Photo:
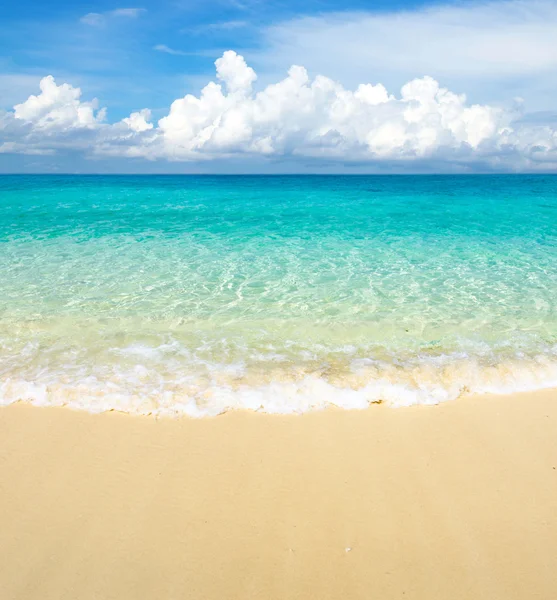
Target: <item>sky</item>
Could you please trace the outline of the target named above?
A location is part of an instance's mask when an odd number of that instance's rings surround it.
[[[148,0],[128,5],[118,1],[25,0],[3,6],[0,24],[0,172],[115,173],[374,172],[557,172],[557,0],[508,0],[441,2],[406,0],[308,0],[299,3],[292,0]]]

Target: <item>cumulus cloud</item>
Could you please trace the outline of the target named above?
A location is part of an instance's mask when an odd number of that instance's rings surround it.
[[[75,88],[66,83],[58,86],[50,74],[39,82],[41,93],[37,95],[32,95],[24,102],[14,106],[14,117],[32,125],[37,130],[66,130],[76,128],[93,128],[104,121],[106,109],[98,110],[98,103],[96,99],[90,102],[81,102],[81,88]]]
[[[151,111],[148,109],[144,109],[133,113],[127,118],[125,118],[121,121],[128,126],[131,131],[137,132],[141,132],[149,130],[153,128],[153,125],[149,121],[151,117]]]
[[[257,79],[255,71],[247,65],[243,57],[232,51],[226,51],[222,57],[216,60],[215,64],[218,79],[224,82],[229,92],[233,94],[238,92],[246,94],[250,92],[252,83]]]
[[[304,67],[292,66],[284,78],[259,90],[253,89],[258,76],[241,55],[228,50],[216,62],[216,80],[207,84],[198,96],[189,94],[173,102],[167,115],[154,124],[148,109],[135,112],[118,123],[106,124],[104,109],[99,109],[96,101],[82,101],[80,89],[64,83],[58,86],[50,75],[41,81],[41,93],[16,106],[0,120],[0,129],[4,128],[8,151],[50,151],[62,147],[74,147],[96,156],[126,156],[152,160],[197,161],[243,156],[281,159],[288,158],[362,164],[399,164],[403,169],[427,160],[439,165],[482,166],[494,169],[557,169],[557,132],[554,127],[520,122],[522,106],[506,108],[468,103],[465,95],[452,92],[427,75],[404,84],[399,94],[392,94],[380,83],[361,83],[351,90],[322,75],[311,78]]]

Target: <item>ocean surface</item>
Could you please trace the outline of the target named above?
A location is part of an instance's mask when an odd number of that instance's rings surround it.
[[[557,386],[557,176],[482,176],[0,176],[0,404],[23,400],[39,405],[67,405],[92,411],[116,410],[140,414],[205,416],[239,408],[283,414],[333,406],[362,409],[378,401],[394,406],[437,403],[473,393],[527,390]]]

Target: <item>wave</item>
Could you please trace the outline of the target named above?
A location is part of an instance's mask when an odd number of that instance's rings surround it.
[[[161,417],[210,417],[234,410],[246,410],[277,414],[293,414],[335,407],[343,409],[364,409],[373,404],[385,404],[391,407],[437,404],[472,394],[506,394],[557,387],[557,356],[551,353],[526,356],[519,352],[514,357],[486,363],[485,357],[470,356],[463,352],[433,356],[421,356],[406,360],[380,361],[369,358],[357,358],[350,361],[348,368],[335,368],[330,365],[312,368],[282,364],[280,355],[274,360],[274,366],[257,369],[241,363],[223,365],[207,364],[203,373],[184,364],[154,360],[164,355],[165,349],[134,345],[118,352],[143,361],[125,366],[120,362],[94,369],[72,366],[43,368],[28,376],[4,373],[0,378],[0,404],[6,405],[21,401],[38,406],[65,406],[95,413],[112,411]]]

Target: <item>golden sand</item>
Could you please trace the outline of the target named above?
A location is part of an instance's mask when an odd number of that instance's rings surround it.
[[[286,417],[241,413],[200,420],[160,420],[116,414],[91,415],[64,409],[41,409],[19,404],[0,410],[0,600],[48,600],[291,599],[556,600],[557,588],[557,391],[501,397],[473,397],[434,407],[397,409],[375,406],[365,411],[331,411]]]

